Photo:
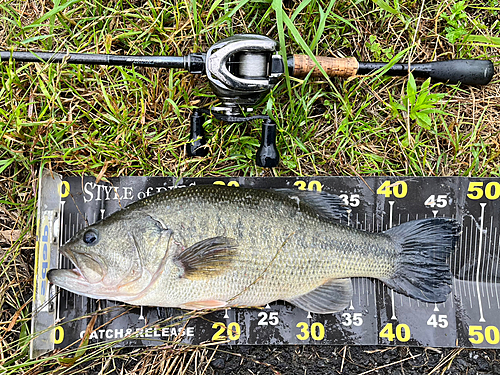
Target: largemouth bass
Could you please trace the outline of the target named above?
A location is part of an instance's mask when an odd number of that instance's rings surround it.
[[[82,230],[59,250],[74,263],[75,269],[50,270],[49,281],[72,292],[94,298],[102,298],[139,305],[196,309],[251,306],[261,306],[276,300],[284,300],[308,311],[318,313],[331,313],[345,309],[353,296],[351,277],[377,278],[399,293],[427,302],[444,302],[451,290],[452,276],[447,262],[457,240],[460,225],[454,220],[446,218],[433,218],[411,221],[379,233],[365,232],[339,223],[349,210],[337,196],[324,193],[289,190],[266,190],[209,185],[176,189],[141,200]]]

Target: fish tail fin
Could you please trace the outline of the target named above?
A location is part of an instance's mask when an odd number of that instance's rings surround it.
[[[388,279],[381,280],[391,288],[400,293],[425,302],[436,303],[444,302],[451,291],[452,276],[448,260],[456,245],[460,230],[460,224],[455,220],[447,218],[428,218],[405,223],[390,229],[385,232],[397,244],[400,249],[394,274]]]

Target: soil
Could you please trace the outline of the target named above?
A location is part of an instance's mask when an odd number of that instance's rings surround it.
[[[348,346],[343,347],[335,346],[238,346],[219,348],[211,362],[210,367],[214,374],[299,374],[303,375],[310,374],[320,375],[325,374],[408,374],[500,374],[500,361],[497,350],[475,350],[456,348],[437,349],[433,348],[404,347]]]

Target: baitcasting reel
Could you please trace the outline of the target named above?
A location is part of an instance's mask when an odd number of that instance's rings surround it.
[[[211,114],[219,120],[235,123],[260,119],[264,119],[261,144],[256,157],[256,164],[262,167],[274,167],[278,165],[279,155],[275,144],[276,136],[276,124],[267,116],[260,115],[252,116],[248,115],[276,84],[284,72],[284,59],[278,54],[279,46],[277,42],[265,36],[253,34],[240,34],[222,40],[214,44],[203,57],[205,61],[205,70],[212,89],[222,104],[209,110],[201,109],[195,110],[191,119],[191,141],[187,152],[193,156],[204,156],[208,153],[202,125],[204,121],[203,114]],[[415,77],[430,77],[436,81],[477,85],[483,85],[489,83],[494,73],[493,64],[490,60],[449,60],[436,62],[411,64],[405,63],[394,64],[384,74],[392,76],[405,76],[410,70]],[[386,63],[370,62],[359,62],[354,58],[335,58],[316,56],[316,61],[329,77],[348,77],[370,73],[385,67]],[[286,58],[289,75],[297,77],[303,77],[310,73],[314,77],[323,75],[315,61],[306,55],[291,55]]]
[[[256,164],[262,167],[274,167],[278,165],[279,157],[275,142],[276,138],[276,124],[266,115],[248,116],[254,106],[258,104],[276,84],[284,72],[283,60],[278,53],[279,47],[277,42],[265,36],[250,34],[240,34],[222,40],[214,44],[207,52],[205,56],[205,72],[213,91],[220,100],[221,105],[207,110],[199,109],[194,111],[191,118],[191,140],[188,150],[190,156],[204,156],[208,154],[203,128],[204,118],[203,114],[211,114],[219,120],[234,123],[240,123],[260,119],[264,120],[263,124],[261,145],[257,153]]]

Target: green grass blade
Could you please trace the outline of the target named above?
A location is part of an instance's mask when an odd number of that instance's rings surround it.
[[[384,10],[394,15],[398,15],[399,13],[397,10],[392,7],[386,2],[383,0],[371,0],[377,5]]]
[[[323,68],[319,63],[316,58],[314,54],[309,47],[302,37],[300,33],[295,26],[288,16],[282,11],[283,21],[288,29],[295,39],[303,49],[310,58],[314,61],[318,68],[322,73],[329,83],[332,84],[332,82]]]
[[[15,159],[13,158],[9,158],[11,159],[0,160],[0,174],[6,169],[13,163]]]
[[[290,18],[292,22],[295,21],[296,18],[300,13],[304,9],[310,4],[312,0],[304,0],[306,1],[302,1],[294,12]]]
[[[466,41],[476,42],[480,43],[489,44],[495,46],[500,46],[500,37],[487,36],[479,35],[469,35],[466,39]]]
[[[251,1],[249,0],[240,0],[237,6],[225,14],[214,23],[214,26],[218,26],[224,22],[227,21],[231,20],[234,14],[249,2]]]
[[[335,0],[331,0],[327,9],[324,13],[320,5],[320,20],[318,28],[315,34],[315,36],[310,46],[310,49],[313,50],[316,46],[323,34],[325,29],[326,22],[330,14],[335,3],[336,3]]]
[[[208,20],[212,14],[220,4],[223,1],[221,0],[217,0],[215,1],[214,1],[207,15],[206,19]]]
[[[24,40],[19,43],[22,45],[26,45],[34,42],[48,39],[53,37],[54,35],[55,34],[50,34],[48,35],[38,35]]]
[[[23,26],[23,30],[29,30],[27,29],[37,28],[42,26],[42,22],[48,19],[53,17],[58,13],[75,4],[83,0],[70,0],[68,2],[58,6],[56,6],[50,11],[46,13],[41,17],[39,18],[33,23],[24,27]]]
[[[330,14],[330,16],[339,20],[348,25],[359,34],[361,34],[361,33],[355,24],[354,24],[347,19],[338,15],[334,12]]]
[[[286,44],[285,40],[284,27],[284,12],[282,6],[282,1],[278,0],[273,0],[272,6],[276,14],[276,21],[279,40],[280,48],[280,53],[285,62],[287,58]],[[288,94],[290,99],[292,99],[292,92],[291,85],[289,77],[288,67],[286,63],[284,64],[285,72],[285,78]]]

